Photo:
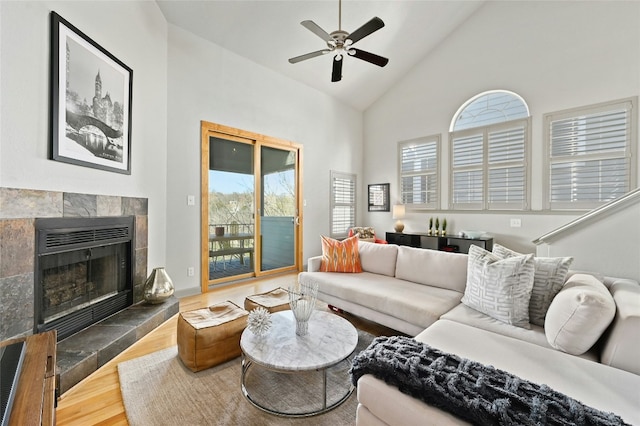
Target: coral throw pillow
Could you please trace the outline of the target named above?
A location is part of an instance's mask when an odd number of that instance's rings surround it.
[[[322,246],[322,258],[320,271],[325,272],[334,272],[357,273],[362,272],[361,264],[358,249],[358,238],[354,236],[341,241],[321,236]]]

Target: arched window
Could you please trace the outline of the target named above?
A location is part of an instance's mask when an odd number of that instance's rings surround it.
[[[463,104],[458,110],[454,116],[450,128],[450,132],[476,127],[480,127],[512,120],[529,117],[529,109],[523,98],[513,92],[502,90],[493,90],[476,95]]]
[[[522,97],[506,90],[493,90],[476,95],[463,104],[454,115],[450,127],[450,157],[451,161],[450,174],[451,189],[450,194],[450,208],[456,210],[524,210],[529,208],[529,152],[530,126],[529,109]]]

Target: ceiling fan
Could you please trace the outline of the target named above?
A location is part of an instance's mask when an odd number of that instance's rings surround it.
[[[290,63],[294,64],[302,61],[333,52],[335,52],[331,81],[336,83],[342,79],[342,65],[345,54],[368,62],[383,67],[388,63],[388,59],[378,55],[359,49],[351,47],[358,41],[378,30],[384,27],[384,23],[380,18],[375,17],[351,33],[341,29],[341,6],[342,0],[339,0],[339,29],[330,33],[328,33],[311,20],[302,21],[301,24],[326,42],[327,48],[288,59]]]

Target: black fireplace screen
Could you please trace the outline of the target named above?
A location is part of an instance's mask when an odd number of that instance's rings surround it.
[[[37,250],[35,290],[36,323],[34,328],[36,332],[56,329],[60,340],[127,307],[132,304],[132,249],[133,217],[124,218],[86,218],[40,219],[36,220]]]
[[[56,319],[114,295],[125,290],[126,278],[126,259],[128,250],[125,244],[119,244],[74,251],[70,252],[43,256],[40,263],[42,271],[42,306],[44,322],[49,322]]]

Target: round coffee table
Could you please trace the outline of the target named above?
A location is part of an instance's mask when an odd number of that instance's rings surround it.
[[[243,394],[254,406],[272,414],[291,417],[305,417],[320,414],[337,407],[349,397],[353,390],[348,373],[342,374],[337,379],[347,385],[344,395],[339,395],[336,401],[327,403],[327,370],[349,357],[355,350],[358,340],[357,329],[346,320],[334,314],[320,311],[314,311],[309,321],[308,334],[304,336],[297,336],[295,332],[296,324],[292,311],[283,311],[272,314],[272,326],[265,336],[257,336],[246,328],[242,334],[240,341],[242,352],[242,365],[241,384]],[[315,371],[322,375],[322,401],[318,408],[284,411],[276,407],[281,396],[277,392],[271,392],[273,402],[263,396],[260,401],[252,394],[252,386],[247,380],[251,369],[258,367],[280,373],[307,373]],[[313,392],[313,389],[300,389],[295,391],[305,395]]]

